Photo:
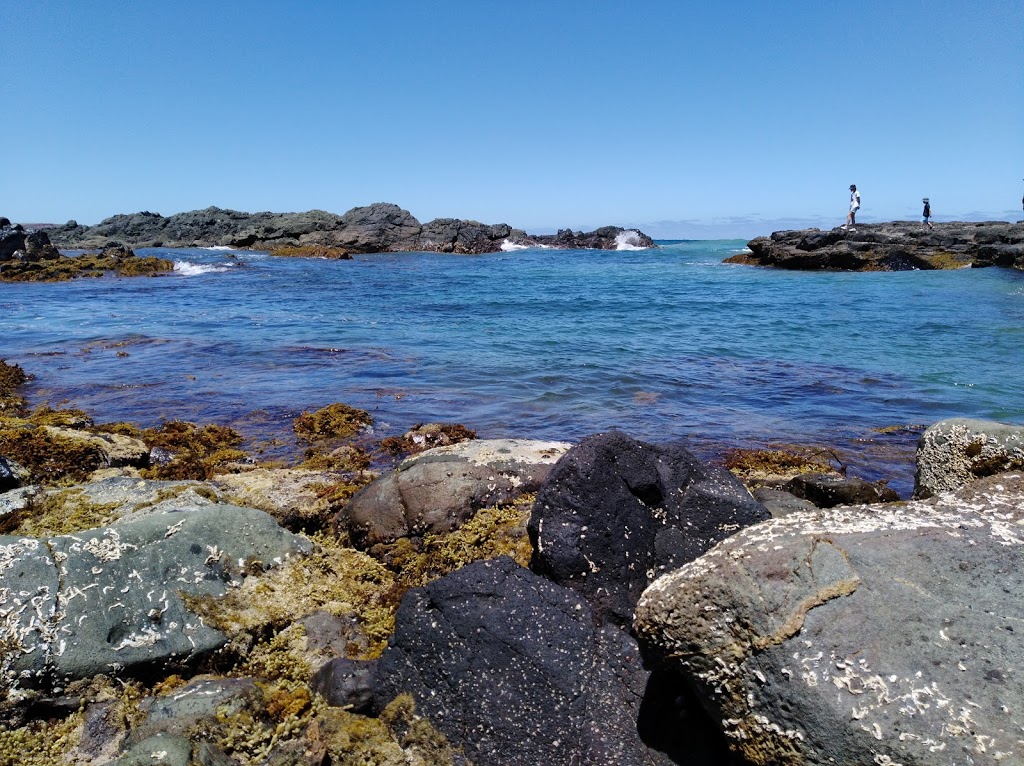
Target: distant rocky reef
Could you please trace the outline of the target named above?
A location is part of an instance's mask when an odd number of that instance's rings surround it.
[[[840,227],[827,231],[811,229],[774,232],[770,237],[758,237],[748,243],[749,252],[730,257],[725,262],[765,266],[794,270],[893,271],[948,269],[996,266],[1024,269],[1024,223],[990,222],[959,222],[937,223],[931,228],[916,222],[896,221],[876,224],[859,224],[849,232]]]
[[[390,203],[376,203],[368,206],[354,208],[343,215],[316,210],[302,213],[246,213],[214,207],[167,216],[149,212],[112,216],[93,226],[83,226],[74,221],[46,230],[55,246],[66,248],[101,248],[111,241],[122,242],[134,247],[201,247],[224,246],[255,249],[271,249],[314,245],[338,248],[350,253],[426,251],[471,254],[495,252],[504,248],[545,246],[562,248],[619,249],[624,245],[631,247],[655,247],[653,239],[638,231],[609,226],[588,233],[563,230],[554,235],[529,235],[506,224],[483,224],[475,221],[441,218],[422,224],[406,210]]]

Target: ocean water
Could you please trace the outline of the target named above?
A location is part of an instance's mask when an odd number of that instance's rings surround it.
[[[888,273],[803,273],[722,264],[724,258],[744,248],[743,241],[682,241],[649,250],[573,251],[531,249],[477,256],[419,253],[358,256],[352,261],[272,258],[263,253],[214,250],[139,250],[176,260],[176,272],[163,277],[86,279],[62,284],[0,284],[0,356],[35,375],[28,392],[33,402],[82,407],[100,421],[129,420],[148,427],[168,418],[231,424],[259,445],[288,434],[293,416],[338,401],[371,411],[376,435],[395,435],[422,421],[460,422],[482,436],[575,440],[612,427],[653,442],[681,442],[703,457],[716,460],[726,449],[785,443],[829,447],[853,475],[885,479],[905,497],[912,489],[914,447],[922,427],[953,415],[1024,423],[1024,273],[1000,269]]]

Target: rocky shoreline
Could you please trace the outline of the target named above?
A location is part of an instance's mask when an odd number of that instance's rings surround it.
[[[998,266],[1024,270],[1024,223],[990,222],[961,222],[935,223],[931,229],[917,222],[897,221],[877,224],[858,224],[852,231],[839,227],[826,231],[815,229],[778,231],[767,237],[758,237],[748,243],[749,252],[730,257],[724,262],[799,270],[892,271],[947,269]]]
[[[321,246],[339,249],[352,254],[423,251],[468,254],[492,253],[511,247],[548,247],[568,249],[615,249],[624,243],[636,247],[655,247],[653,240],[642,232],[609,226],[587,233],[565,229],[554,235],[531,235],[505,224],[489,224],[457,219],[438,219],[422,224],[406,210],[390,203],[376,203],[368,206],[354,208],[342,215],[316,210],[303,213],[247,213],[213,207],[165,216],[149,212],[112,216],[93,226],[83,226],[74,221],[45,230],[53,244],[63,249],[97,249],[116,241],[134,247],[225,247],[266,250],[288,247]]]
[[[1014,681],[1024,650],[1015,601],[1024,518],[1024,428],[962,419],[934,424],[919,439],[915,499],[903,503],[883,486],[845,477],[819,456],[758,453],[732,456],[730,470],[700,462],[682,446],[646,444],[615,431],[575,443],[479,439],[463,425],[420,425],[400,437],[368,437],[371,415],[339,403],[296,417],[293,437],[305,448],[299,462],[261,464],[229,427],[172,422],[145,431],[128,424],[96,424],[82,411],[34,407],[19,393],[28,375],[0,361],[0,761],[29,765],[57,763],[282,766],[362,764],[730,764],[1013,762],[1021,750],[1021,686]]]

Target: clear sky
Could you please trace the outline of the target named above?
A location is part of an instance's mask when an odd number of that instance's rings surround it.
[[[612,224],[641,226],[657,237],[765,234],[780,223],[833,226],[844,220],[850,182],[861,188],[863,221],[918,217],[923,196],[930,196],[936,220],[962,218],[1020,219],[1024,179],[1024,6],[1020,0],[823,0],[760,2],[485,0],[274,1],[270,0],[0,0],[0,148],[0,214],[21,222],[96,222],[111,214],[148,210],[166,215],[213,205],[247,211],[344,210],[378,201],[396,202],[422,220],[456,216],[540,231]]]

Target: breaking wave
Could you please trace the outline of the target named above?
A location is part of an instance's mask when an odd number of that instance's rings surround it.
[[[505,239],[500,246],[501,251],[508,252],[529,249],[529,246],[513,242],[509,239]]]
[[[635,230],[625,230],[617,235],[616,240],[616,250],[624,251],[631,250],[642,250],[647,249],[640,244],[640,233]]]
[[[231,266],[220,264],[215,265],[211,264],[197,264],[186,261],[175,261],[174,272],[186,276],[194,276],[209,273],[221,273],[230,270]]]

